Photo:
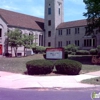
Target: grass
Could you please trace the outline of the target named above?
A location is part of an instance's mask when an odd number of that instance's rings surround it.
[[[36,55],[26,57],[16,58],[12,58],[0,57],[0,71],[4,71],[16,73],[25,73],[23,72],[27,71],[26,66],[26,62],[32,60],[39,59],[43,59],[43,56],[40,54]]]
[[[88,65],[84,64],[82,65],[82,69],[80,73],[80,74],[89,73],[90,72],[99,71],[100,70],[100,66],[98,65]]]
[[[96,77],[98,78],[93,78],[81,81],[83,83],[96,85],[100,85],[100,77]]]
[[[86,73],[100,70],[100,65],[93,65],[91,59],[92,61],[92,56],[90,55],[73,55],[69,56],[69,59],[75,60],[81,62],[82,64],[82,69],[80,73],[81,74],[82,74]]]
[[[31,60],[40,59],[44,59],[42,54],[34,54],[36,55],[26,57],[16,58],[12,58],[0,57],[0,71],[4,71],[16,73],[25,73],[23,72],[27,71],[26,66],[26,62]],[[90,56],[89,59],[89,64],[87,59],[85,64],[85,60],[83,59],[87,58],[85,59],[89,58],[85,56],[83,57],[84,56],[80,57],[81,56],[77,57],[79,56],[75,57],[77,56],[73,57],[71,55],[71,59],[69,56],[69,59],[77,60],[77,61],[81,59],[81,61],[80,61],[82,64],[82,69],[80,73],[81,74],[91,72],[100,70],[100,66],[98,65],[92,65],[90,62]],[[51,75],[54,75],[54,73],[51,73]]]

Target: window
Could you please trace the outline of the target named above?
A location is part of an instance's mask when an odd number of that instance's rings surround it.
[[[60,14],[60,7],[58,10],[59,16]]]
[[[51,37],[51,31],[48,31],[48,37]]]
[[[79,43],[79,40],[75,40],[75,45],[77,46],[81,45]]]
[[[51,42],[48,42],[48,47],[50,47],[51,46]]]
[[[80,32],[80,28],[78,27],[76,28],[75,29],[75,34],[79,34]]]
[[[62,47],[62,41],[58,41],[58,47]]]
[[[66,41],[66,46],[72,43],[71,42],[71,41]]]
[[[92,43],[92,39],[85,39],[84,42],[84,47],[90,47],[95,45],[95,43]],[[93,41],[94,41],[94,40],[93,39]]]
[[[66,29],[66,35],[70,35],[70,29]]]
[[[85,35],[87,35],[88,31],[88,27],[85,27]]]
[[[0,37],[2,37],[2,29],[0,29]]]
[[[58,30],[58,35],[62,35],[62,30]]]
[[[51,20],[48,21],[48,26],[51,26]]]
[[[51,15],[51,8],[48,8],[48,15]]]
[[[39,46],[41,46],[41,35],[39,35]]]

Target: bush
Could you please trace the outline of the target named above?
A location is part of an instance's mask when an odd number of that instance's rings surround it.
[[[82,64],[79,62],[72,60],[65,59],[63,60],[57,60],[55,64],[55,67],[58,73],[70,75],[78,75],[82,67]]]
[[[45,53],[46,51],[46,47],[41,46],[37,46],[33,48],[32,49],[34,53]]]
[[[76,52],[72,52],[71,55],[76,55]]]
[[[97,49],[91,49],[90,52],[91,55],[97,55],[98,52]]]
[[[100,56],[100,45],[97,46],[98,55]]]
[[[26,63],[26,67],[29,75],[35,75],[44,74],[48,74],[52,72],[53,68],[54,67],[53,62],[46,60],[32,60],[34,61],[30,61]]]
[[[5,53],[5,56],[8,57],[9,57],[10,54],[9,53]]]
[[[64,47],[64,49],[70,51],[70,54],[72,52],[76,52],[78,49],[78,47],[73,44],[69,44],[69,45]]]
[[[89,55],[90,54],[89,51],[85,50],[78,50],[76,53],[76,55]]]

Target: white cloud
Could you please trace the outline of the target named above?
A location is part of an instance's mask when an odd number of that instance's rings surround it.
[[[14,11],[19,10],[19,8],[11,6],[6,5],[2,5],[4,6],[0,7],[8,10],[16,10]]]

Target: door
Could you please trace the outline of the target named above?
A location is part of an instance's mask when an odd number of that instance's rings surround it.
[[[2,55],[2,45],[0,45],[0,55]]]

